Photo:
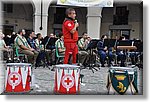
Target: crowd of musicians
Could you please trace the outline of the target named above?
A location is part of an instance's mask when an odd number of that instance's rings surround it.
[[[71,8],[67,8],[65,13],[66,17],[63,22],[62,27],[62,32],[60,32],[56,35],[52,33],[48,34],[47,36],[43,38],[41,33],[35,34],[35,32],[33,31],[29,31],[27,32],[23,29],[19,30],[17,34],[13,32],[12,34],[9,34],[5,36],[4,35],[1,30],[0,39],[0,48],[3,52],[12,52],[13,50],[13,54],[9,53],[9,58],[11,54],[13,56],[12,60],[15,57],[22,57],[22,53],[23,54],[28,57],[26,59],[27,63],[31,63],[37,67],[43,62],[44,64],[48,65],[52,65],[60,63],[68,64],[69,63],[75,64],[77,63],[81,63],[84,67],[88,67],[89,65],[94,64],[98,62],[101,64],[101,67],[105,67],[106,65],[111,66],[114,60],[116,65],[120,62],[119,66],[123,67],[127,66],[125,62],[130,59],[130,63],[131,61],[134,66],[140,59],[140,62],[142,62],[142,48],[143,50],[142,45],[143,47],[141,40],[138,44],[136,40],[131,40],[127,39],[123,36],[122,35],[119,39],[117,38],[113,40],[109,38],[108,40],[107,35],[102,35],[100,40],[94,40],[85,32],[84,31],[81,38],[79,38],[78,32],[79,24],[77,20],[76,19],[76,13],[75,9]],[[121,44],[120,41],[125,41],[127,42]],[[3,56],[8,60],[7,56]],[[11,51],[10,48],[14,48]]]
[[[0,36],[0,48],[2,52],[3,50],[4,56],[4,60],[14,59],[16,56],[19,57],[20,59],[19,61],[21,62],[21,58],[23,56],[18,56],[15,54],[17,54],[16,50],[18,50],[18,54],[23,54],[28,57],[26,57],[26,62],[31,63],[37,67],[43,65],[41,64],[45,63],[50,66],[52,65],[59,64],[64,62],[64,57],[61,57],[58,62],[58,57],[61,56],[65,56],[65,51],[66,49],[64,45],[64,37],[62,32],[60,32],[56,35],[52,33],[48,34],[47,36],[43,38],[41,33],[35,34],[34,31],[29,31],[27,32],[23,29],[21,29],[17,34],[13,32],[14,33],[5,36],[1,31]],[[134,39],[132,40],[127,39],[123,36],[120,36],[120,38],[114,40],[116,41],[114,46],[113,47],[105,46],[105,39],[108,39],[107,35],[103,35],[102,34],[101,39],[97,40],[96,46],[97,47],[93,48],[90,49],[89,47],[91,42],[93,41],[91,37],[89,37],[87,33],[85,32],[84,31],[81,38],[80,36],[77,42],[78,48],[77,60],[76,61],[77,63],[81,63],[84,67],[86,67],[91,63],[100,63],[101,67],[105,67],[109,66],[113,64],[117,64],[117,65],[122,67],[126,66],[127,61],[131,62],[132,65],[136,65],[139,61],[142,62],[143,60],[143,54],[142,52],[143,48],[142,41]],[[122,46],[126,48],[119,48],[119,42],[122,41],[122,40],[132,42],[131,48]],[[90,52],[91,49],[93,54],[91,56]],[[133,45],[135,48],[131,49]],[[72,63],[69,60],[68,63]],[[13,52],[14,53],[9,53],[9,52]],[[71,58],[72,57],[68,58],[71,59]]]

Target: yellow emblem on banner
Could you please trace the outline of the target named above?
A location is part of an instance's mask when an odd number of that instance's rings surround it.
[[[63,3],[64,3],[68,0],[60,0],[62,4]]]
[[[125,92],[126,91],[126,87],[124,87],[124,86],[120,81],[119,84],[117,87],[120,91],[118,92]]]
[[[116,80],[123,80],[127,77],[126,76],[122,75],[116,75],[114,76],[118,79]]]

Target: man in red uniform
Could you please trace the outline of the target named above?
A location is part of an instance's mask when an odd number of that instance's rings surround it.
[[[71,54],[72,56],[72,64],[75,64],[76,62],[76,56],[78,52],[78,48],[76,42],[77,44],[78,38],[78,33],[77,28],[79,25],[75,19],[76,15],[76,13],[74,9],[70,8],[69,7],[66,11],[66,17],[63,23],[63,27],[62,29],[64,37],[64,45],[66,48],[64,62],[64,64],[68,64],[68,61],[70,57]]]

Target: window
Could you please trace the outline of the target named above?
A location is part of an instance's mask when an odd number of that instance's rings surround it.
[[[128,17],[129,11],[127,10],[127,6],[118,6],[120,7],[116,7],[116,13],[113,18],[113,24],[116,25],[128,25]]]
[[[4,4],[3,8],[4,6],[3,10],[8,13],[13,13],[13,4]]]
[[[65,14],[66,8],[61,8],[63,7],[59,8],[56,8],[56,13],[54,15],[54,23],[57,24],[62,24],[65,18]]]
[[[120,7],[116,7],[116,15],[121,16],[127,15],[126,14],[127,6],[118,6]]]
[[[126,39],[129,39],[130,37],[130,30],[122,30],[121,33],[122,36],[125,36]]]

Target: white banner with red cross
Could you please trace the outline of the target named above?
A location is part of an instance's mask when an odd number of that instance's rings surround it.
[[[5,91],[8,92],[23,92],[30,91],[31,79],[31,66],[30,64],[20,63],[11,63],[7,64],[7,66],[5,72]]]
[[[68,65],[64,64],[65,65],[56,65],[55,76],[55,85],[54,90],[56,93],[71,94],[77,93],[79,92],[80,84],[79,86],[80,81],[79,79],[80,75],[80,71],[79,66],[72,65]]]

